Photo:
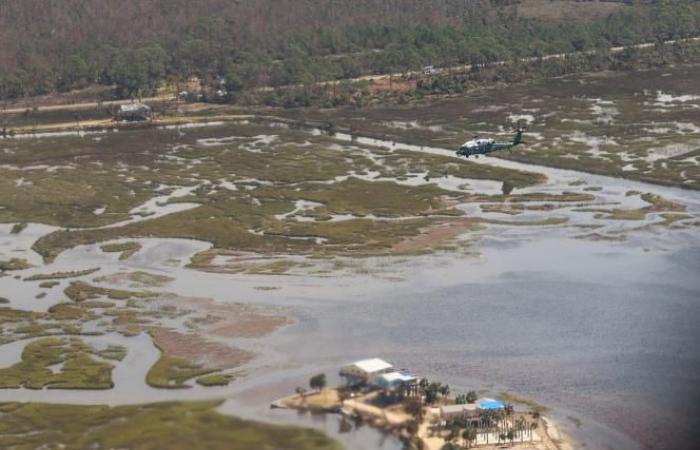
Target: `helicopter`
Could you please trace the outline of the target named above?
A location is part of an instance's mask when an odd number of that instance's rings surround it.
[[[516,146],[525,143],[522,139],[523,134],[526,129],[519,121],[517,130],[512,142],[497,142],[491,138],[482,138],[479,136],[475,136],[470,140],[463,144],[456,152],[457,156],[464,156],[466,159],[473,155],[477,157],[499,150],[511,149]]]

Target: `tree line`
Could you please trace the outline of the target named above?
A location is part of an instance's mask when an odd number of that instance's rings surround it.
[[[205,80],[224,79],[228,93],[263,86],[280,86],[356,77],[362,74],[394,73],[417,69],[425,65],[447,66],[513,60],[529,56],[592,50],[643,42],[683,38],[700,34],[700,2],[689,0],[661,1],[627,7],[602,19],[586,22],[547,22],[519,17],[501,1],[411,0],[362,0],[356,3],[337,0],[242,0],[235,2],[220,0],[137,0],[96,0],[88,3],[71,0],[4,0],[0,7],[0,98],[6,99],[72,90],[97,83],[114,87],[114,97],[125,98],[152,94],[161,83],[197,76]]]

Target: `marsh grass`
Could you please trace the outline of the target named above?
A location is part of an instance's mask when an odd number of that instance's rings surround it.
[[[177,389],[187,388],[191,386],[185,384],[188,380],[210,374],[217,370],[203,368],[201,365],[193,363],[183,358],[174,357],[162,352],[160,359],[149,369],[146,377],[146,381],[150,386],[158,388]]]
[[[12,258],[9,260],[0,260],[0,272],[25,270],[32,267],[26,259],[18,258]]]
[[[96,360],[90,355],[95,354],[94,349],[75,338],[56,338],[51,337],[37,340],[27,344],[22,353],[21,362],[7,368],[0,369],[0,388],[17,388],[24,387],[32,389],[40,389],[46,387],[53,389],[108,389],[112,387],[111,372],[112,368],[110,364]],[[55,372],[51,367],[61,365],[60,370]]]
[[[138,252],[142,247],[138,242],[130,241],[129,242],[106,244],[100,247],[103,252],[108,252],[121,253],[118,260],[125,260],[129,258]]]
[[[70,278],[75,278],[89,275],[93,273],[98,272],[101,268],[92,268],[78,271],[64,272],[58,272],[47,274],[37,274],[24,278],[24,281],[43,281],[58,280]]]
[[[197,378],[196,382],[201,385],[206,387],[215,386],[224,386],[229,384],[231,377],[226,375],[220,374],[210,374],[212,375],[207,375]]]
[[[0,403],[0,409],[3,419],[0,423],[0,447],[14,446],[17,450],[26,450],[43,446],[54,448],[117,448],[137,450],[152,450],[154,441],[158,443],[158,448],[173,450],[190,450],[196,448],[215,450],[283,449],[290,450],[342,450],[339,445],[319,431],[294,427],[271,425],[244,420],[224,415],[216,411],[221,401],[202,401],[198,402],[174,402],[143,405],[111,407],[103,406],[55,405],[31,403]]]
[[[142,291],[131,291],[98,287],[82,281],[73,281],[64,291],[65,295],[74,302],[82,302],[88,300],[98,299],[102,297],[106,297],[115,300],[127,300],[131,298],[146,298],[155,296],[155,294]]]
[[[539,404],[533,400],[514,394],[505,392],[501,392],[497,397],[499,399],[505,402],[524,405],[528,406],[533,412],[543,413],[549,410],[547,407]]]

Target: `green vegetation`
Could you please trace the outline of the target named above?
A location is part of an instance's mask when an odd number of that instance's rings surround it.
[[[204,98],[216,98],[215,91],[225,86],[228,99],[239,99],[242,90],[263,85],[309,84],[317,80],[350,78],[365,73],[400,73],[429,64],[448,66],[514,59],[518,57],[598,49],[645,41],[654,41],[692,36],[700,27],[700,6],[689,0],[621,5],[601,11],[594,4],[582,7],[596,12],[569,20],[552,13],[554,6],[524,9],[503,1],[453,2],[446,0],[403,0],[391,3],[384,0],[365,0],[362,5],[308,1],[290,7],[271,0],[263,0],[252,6],[237,1],[223,6],[211,0],[198,0],[167,9],[155,1],[143,2],[137,15],[131,7],[109,12],[107,0],[92,1],[84,17],[64,13],[75,6],[67,4],[38,21],[35,14],[39,0],[12,0],[0,14],[0,27],[7,32],[7,43],[0,56],[6,63],[0,73],[0,98],[14,98],[82,87],[98,82],[117,86],[113,95],[124,97],[151,94],[164,79],[182,80],[197,74],[205,83]],[[304,105],[310,97],[306,88],[282,100],[288,105]],[[571,10],[566,1],[557,0],[560,10]],[[281,101],[273,91],[267,100],[272,104]],[[49,36],[42,32],[50,27],[57,31]],[[223,86],[216,76],[224,76]]]
[[[697,134],[693,124],[700,120],[700,102],[694,97],[696,80],[700,75],[700,65],[678,65],[647,70],[634,70],[635,77],[609,72],[560,77],[525,83],[511,83],[479,89],[452,98],[432,97],[396,105],[382,104],[372,108],[358,109],[311,109],[283,112],[286,117],[310,120],[321,120],[350,129],[358,136],[377,136],[387,140],[455,150],[467,137],[476,134],[492,135],[504,140],[513,136],[507,128],[500,130],[504,123],[525,116],[531,122],[525,138],[528,144],[510,152],[498,152],[491,156],[521,162],[601,174],[693,189],[700,189],[700,168],[697,164]],[[693,51],[700,52],[700,46],[695,46]],[[506,176],[499,181],[512,180]]]
[[[661,196],[649,193],[641,194],[642,200],[646,201],[650,205],[641,208],[633,209],[624,209],[600,210],[601,212],[596,214],[596,218],[615,220],[644,220],[648,213],[659,212],[686,212],[686,206],[663,198]]]
[[[96,352],[96,354],[105,359],[117,361],[122,361],[126,355],[127,351],[125,347],[121,346],[109,345],[106,349]]]
[[[190,387],[184,383],[196,377],[205,378],[201,376],[215,372],[215,370],[202,368],[202,366],[197,364],[192,363],[183,358],[173,357],[166,354],[162,353],[158,361],[152,366],[147,374],[146,381],[151,387],[173,389]],[[204,384],[211,379],[205,379],[199,384]]]
[[[675,223],[693,218],[693,216],[687,214],[669,213],[664,213],[660,216],[665,220],[660,225],[667,226],[676,226]]]
[[[64,272],[57,272],[49,274],[37,274],[24,278],[24,281],[36,281],[57,280],[71,278],[75,278],[85,276],[99,271],[101,268],[92,268],[78,271]]]
[[[543,181],[540,175],[468,163],[457,163],[450,158],[431,155],[394,153],[354,146],[347,151],[338,151],[336,142],[329,138],[253,124],[187,130],[184,136],[174,136],[168,129],[107,134],[99,142],[111,152],[96,151],[94,156],[79,159],[82,168],[51,172],[50,179],[88,182],[74,175],[74,170],[95,171],[93,166],[99,165],[104,177],[91,177],[89,183],[96,189],[74,186],[67,192],[50,189],[57,200],[41,210],[19,208],[14,202],[5,204],[4,214],[40,220],[39,214],[62,226],[69,226],[80,220],[81,227],[124,219],[122,213],[112,218],[91,213],[97,205],[107,205],[107,211],[114,207],[127,212],[138,205],[122,200],[121,189],[132,189],[141,202],[156,194],[155,183],[177,186],[211,183],[215,186],[192,190],[192,195],[171,200],[175,202],[195,202],[202,206],[177,213],[110,228],[61,230],[39,239],[33,247],[49,261],[67,248],[117,239],[158,236],[201,239],[211,242],[218,248],[260,252],[338,253],[383,252],[404,238],[416,235],[429,222],[462,213],[446,206],[445,201],[458,195],[429,184],[409,186],[386,181],[373,181],[350,176],[353,172],[361,176],[375,170],[382,177],[422,177],[425,171],[438,176],[445,174],[485,179],[510,179],[520,187]],[[51,148],[61,156],[61,162],[76,161],[75,154],[82,146],[61,149],[68,143],[58,139],[58,146],[31,142],[31,148],[16,150],[10,159],[25,164],[36,163]],[[89,208],[82,208],[82,198],[73,196],[73,191],[96,193]],[[370,214],[407,220],[379,222],[361,218]],[[23,171],[23,176],[48,182],[42,171]],[[296,203],[302,200],[322,205],[294,212]],[[358,218],[335,223],[328,220],[335,214],[349,214]],[[217,188],[218,180],[229,180],[237,186],[237,190]],[[63,219],[60,215],[66,204],[81,211]],[[274,131],[275,135],[262,141],[259,137]],[[160,136],[156,144],[148,138],[154,133]],[[85,151],[92,154],[92,143],[88,140]],[[8,192],[21,191],[10,182]],[[143,171],[140,164],[148,164],[153,170]],[[196,169],[186,165],[188,161],[197,162]],[[127,171],[131,180],[121,183]],[[110,204],[116,198],[120,206]],[[112,182],[119,182],[115,192]],[[168,193],[162,187],[157,193]],[[279,219],[288,213],[289,219]],[[107,250],[124,250],[120,247]]]
[[[220,374],[210,374],[212,375],[207,375],[197,378],[196,382],[201,385],[206,387],[217,386],[224,386],[229,384],[231,380],[231,377],[226,375]]]
[[[86,301],[80,304],[70,303],[61,303],[51,306],[47,312],[35,312],[18,310],[7,307],[0,307],[0,344],[36,337],[55,335],[81,335],[83,322],[94,320],[99,318],[92,309],[113,306],[104,302],[94,302]]]
[[[475,403],[478,398],[478,394],[474,391],[470,391],[465,394],[460,394],[455,397],[455,403],[458,404],[471,404]]]
[[[32,389],[40,389],[46,387],[54,389],[108,389],[112,387],[111,374],[112,366],[107,363],[97,361],[90,355],[96,352],[79,339],[43,338],[27,344],[22,353],[22,361],[8,368],[0,369],[0,388],[15,388],[24,387]],[[57,371],[52,370],[52,367],[58,367]]]
[[[125,260],[131,257],[141,249],[141,244],[133,241],[129,241],[129,242],[106,244],[100,247],[102,251],[107,252],[114,252],[121,253],[118,260]]]
[[[505,402],[525,405],[531,408],[531,410],[539,415],[547,411],[548,409],[547,407],[539,404],[532,400],[519,396],[515,394],[505,392],[501,392],[497,397],[499,399]]]
[[[204,448],[212,450],[239,450],[283,448],[287,450],[341,450],[340,446],[319,432],[300,428],[277,426],[242,420],[221,414],[216,411],[221,402],[209,401],[187,403],[175,402],[146,405],[113,407],[103,406],[55,405],[30,403],[0,403],[0,447],[18,450],[28,450],[43,446],[51,448],[120,448],[136,450],[152,450],[156,448],[166,448],[170,450],[190,450],[196,448]]]
[[[525,204],[529,202],[539,202],[576,203],[583,203],[592,201],[596,198],[591,194],[566,192],[560,194],[540,193],[536,192],[535,193],[508,195],[509,196],[497,195],[467,195],[462,199],[467,202],[476,202],[480,203],[485,202],[491,203],[506,202],[518,204]]]
[[[81,281],[74,281],[63,291],[67,297],[75,302],[82,302],[89,300],[97,299],[104,296],[105,297],[116,300],[127,300],[131,298],[144,298],[153,297],[155,294],[143,292],[130,291],[98,287]]]
[[[11,260],[0,260],[0,272],[24,270],[32,267],[27,261],[26,259],[14,258],[9,259]]]
[[[321,374],[314,375],[314,376],[310,378],[309,383],[310,388],[313,390],[319,390],[317,391],[323,390],[326,386],[327,382],[325,374],[321,373]]]
[[[147,272],[137,271],[138,272],[131,273],[128,277],[128,279],[136,284],[145,286],[160,287],[164,286],[175,280],[174,278],[163,275],[152,274]]]
[[[493,166],[473,164],[468,161],[459,161],[450,156],[437,155],[418,152],[393,152],[377,149],[372,150],[379,155],[386,155],[381,159],[384,164],[377,169],[382,177],[406,177],[410,174],[421,174],[426,181],[447,176],[453,176],[468,179],[503,181],[509,183],[515,188],[523,188],[543,183],[547,180],[543,174],[513,170],[507,171]],[[401,138],[397,136],[399,142],[405,142],[405,137]]]
[[[386,151],[354,145],[342,152],[333,139],[256,123],[182,130],[182,134],[173,130],[140,130],[105,134],[100,140],[65,138],[20,141],[11,152],[0,152],[0,182],[3,191],[10,194],[0,198],[0,220],[19,220],[36,221],[70,228],[41,238],[33,247],[48,260],[74,245],[98,243],[112,240],[156,236],[200,239],[211,242],[218,248],[260,252],[336,253],[385,251],[404,238],[416,235],[419,229],[431,221],[462,213],[444,203],[457,195],[424,181],[423,177],[450,175],[481,179],[511,180],[518,186],[528,186],[543,181],[541,175],[457,161],[444,156]],[[130,211],[157,195],[167,195],[177,186],[198,186],[189,196],[173,198],[169,202],[194,202],[202,206],[177,213],[103,229],[93,228],[124,220]],[[135,249],[134,244],[104,244],[107,250],[123,251]],[[358,219],[336,223],[329,221],[333,214],[355,215]],[[362,218],[370,214],[383,217],[407,219],[402,221],[378,222]],[[321,206],[294,211],[298,201],[318,202]],[[425,184],[411,185],[392,183],[391,179],[420,181]],[[59,168],[48,171],[39,165],[48,159]],[[18,187],[15,179],[21,177],[32,184]],[[387,180],[380,181],[368,177],[374,171]],[[224,182],[234,185],[235,189],[224,188]],[[75,175],[90,172],[90,178]]]
[[[25,222],[14,224],[11,230],[11,234],[19,234],[29,225]]]

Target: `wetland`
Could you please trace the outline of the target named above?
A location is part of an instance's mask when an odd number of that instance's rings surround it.
[[[138,437],[147,433],[183,449],[199,438],[212,448],[247,448],[284,442],[288,449],[401,449],[399,440],[365,427],[345,430],[335,418],[268,410],[271,400],[287,395],[318,371],[330,374],[349,361],[378,355],[450,384],[457,391],[479,390],[524,406],[541,404],[577,446],[592,448],[691,448],[698,415],[698,355],[700,199],[692,127],[700,126],[690,81],[665,86],[665,76],[643,73],[633,84],[609,75],[563,79],[516,94],[507,88],[475,99],[461,117],[462,99],[391,109],[309,112],[307,116],[345,124],[333,132],[291,127],[278,120],[212,116],[210,123],[0,139],[0,336],[0,444],[14,449],[33,448],[37,443],[146,449]],[[452,149],[466,133],[490,130],[519,119],[529,120],[533,142],[524,152],[466,161],[454,158]],[[651,127],[672,129],[652,141],[643,139]],[[671,77],[689,80],[696,68],[680,67]],[[51,431],[68,426],[62,437]]]

